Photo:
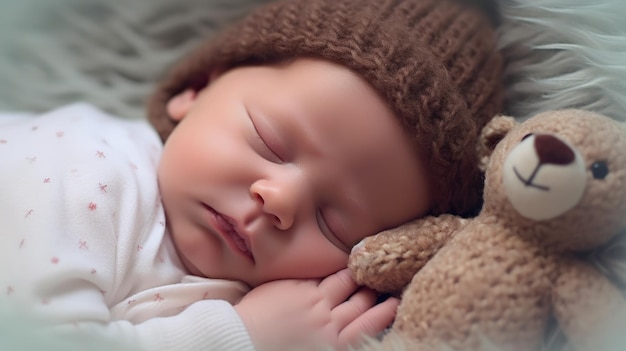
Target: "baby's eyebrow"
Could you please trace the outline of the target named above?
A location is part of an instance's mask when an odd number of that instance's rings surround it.
[[[302,108],[294,107],[285,107],[281,112],[283,115],[283,123],[277,123],[277,130],[282,132],[283,136],[290,139],[288,147],[296,149],[300,152],[305,152],[317,157],[325,157],[321,147],[321,143],[317,141],[320,138],[312,132],[316,129],[311,127],[307,123],[314,117],[309,113],[305,112]],[[286,122],[287,126],[281,125]]]

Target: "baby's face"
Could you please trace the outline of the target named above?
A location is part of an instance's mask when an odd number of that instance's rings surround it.
[[[301,59],[285,65],[235,68],[221,75],[198,94],[188,91],[173,98],[168,105],[169,115],[180,122],[166,142],[158,171],[159,183],[170,232],[183,262],[190,273],[206,277],[242,280],[253,286],[275,279],[324,277],[345,267],[351,247],[364,237],[424,214],[430,206],[426,170],[391,112],[370,86],[345,68],[325,61]]]

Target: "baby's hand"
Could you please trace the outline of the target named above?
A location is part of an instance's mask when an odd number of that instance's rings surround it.
[[[260,351],[272,350],[311,349],[320,349],[325,346],[340,350],[352,345],[358,345],[362,340],[363,335],[374,336],[382,331],[393,321],[398,303],[397,299],[391,299],[376,305],[376,292],[366,288],[360,288],[351,277],[349,270],[345,269],[322,280],[283,280],[266,283],[250,291],[235,308],[241,317],[249,332],[256,348]]]

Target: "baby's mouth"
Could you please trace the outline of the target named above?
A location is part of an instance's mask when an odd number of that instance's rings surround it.
[[[221,231],[230,237],[240,251],[249,257],[254,260],[250,247],[249,243],[245,237],[246,236],[241,235],[237,229],[237,225],[236,221],[215,211],[211,206],[205,205],[205,206],[211,213],[215,219],[218,227],[217,229]]]

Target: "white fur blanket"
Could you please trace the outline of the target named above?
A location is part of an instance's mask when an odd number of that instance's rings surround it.
[[[74,100],[87,100],[114,114],[131,117],[143,117],[143,101],[164,68],[196,43],[254,7],[270,0],[54,0],[0,0],[0,110],[16,110],[43,111]],[[594,110],[626,121],[626,0],[499,0],[503,19],[500,42],[509,59],[507,74],[507,113],[522,119],[550,108],[576,107]]]
[[[526,118],[536,113],[552,109],[574,107],[596,111],[620,120],[626,120],[626,21],[626,1],[620,0],[501,0],[504,23],[501,29],[500,45],[509,56],[510,63],[507,68],[507,79],[510,83],[507,89],[507,112],[518,118]]]
[[[0,110],[23,110],[40,112],[77,100],[87,101],[113,114],[130,118],[142,118],[145,99],[164,70],[168,66],[197,43],[228,23],[234,21],[252,8],[270,0],[53,0],[0,0]]]

